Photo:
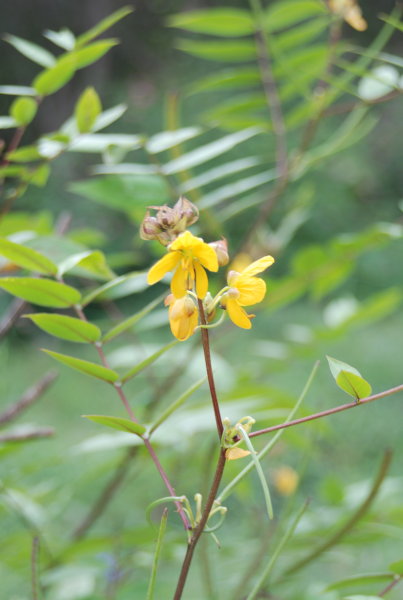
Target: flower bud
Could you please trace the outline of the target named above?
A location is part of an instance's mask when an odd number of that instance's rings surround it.
[[[198,219],[198,208],[185,198],[181,197],[172,208],[166,205],[158,206],[150,206],[148,208],[156,211],[156,215],[151,217],[148,209],[140,229],[140,235],[142,239],[149,240],[157,240],[165,246],[172,242],[192,224]]]
[[[219,266],[225,266],[229,261],[228,248],[227,241],[224,237],[220,240],[216,241],[209,244],[215,251],[217,256]]]
[[[166,299],[164,304],[169,305],[169,320],[172,333],[179,341],[184,341],[190,337],[193,333],[198,324],[198,309],[191,297],[187,296],[177,299],[171,294]]]
[[[157,239],[159,234],[161,233],[161,229],[159,224],[157,218],[150,215],[149,211],[147,211],[146,215],[141,224],[140,229],[140,235],[141,239],[146,240],[152,240]]]
[[[186,198],[183,196],[181,196],[174,206],[173,211],[177,219],[177,224],[182,227],[181,232],[186,229],[197,221],[199,217],[199,211],[197,207]]]

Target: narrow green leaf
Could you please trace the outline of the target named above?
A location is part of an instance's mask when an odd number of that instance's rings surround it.
[[[91,131],[99,114],[100,114],[102,109],[100,99],[97,93],[93,87],[87,87],[81,95],[75,107],[75,116],[78,129],[80,133],[86,133]]]
[[[181,184],[180,188],[181,192],[185,193],[191,190],[197,189],[212,182],[228,176],[231,176],[243,170],[259,165],[262,161],[260,158],[251,156],[228,162],[208,170],[193,178],[188,180]]]
[[[10,110],[10,114],[15,120],[19,126],[26,126],[32,121],[36,114],[38,106],[36,101],[30,97],[20,97],[15,100],[12,104]]]
[[[394,562],[389,565],[389,569],[395,574],[402,576],[403,576],[403,559]]]
[[[143,272],[133,272],[119,277],[101,286],[90,292],[83,298],[82,305],[85,306],[96,299],[100,301],[107,299],[117,299],[138,292],[142,291],[148,287],[147,278],[147,273]]]
[[[154,135],[147,141],[145,146],[147,151],[152,154],[156,154],[171,148],[186,141],[194,138],[202,133],[201,127],[189,127],[181,129],[169,131],[165,131]]]
[[[83,417],[96,423],[115,429],[126,432],[133,433],[140,436],[146,431],[145,427],[135,422],[125,418],[109,416],[99,415],[83,415]]]
[[[79,152],[100,153],[107,151],[109,147],[117,146],[128,151],[136,149],[141,146],[143,140],[142,136],[125,134],[84,134],[72,142],[68,148],[69,151]]]
[[[48,350],[43,349],[43,351],[59,362],[90,376],[97,378],[109,383],[114,383],[120,379],[118,373],[111,369],[91,362],[73,357]]]
[[[47,279],[41,278],[31,278],[27,277],[15,278],[10,277],[0,279],[0,287],[7,291],[13,295],[38,305],[49,307],[62,308],[66,308],[74,305],[80,302],[81,296],[79,292],[73,287]]]
[[[83,343],[92,343],[98,341],[101,336],[101,332],[98,327],[91,323],[73,317],[48,313],[37,313],[33,314],[23,315],[27,318],[31,319],[39,328],[56,337],[71,341]]]
[[[202,199],[198,204],[199,207],[205,209],[217,205],[224,200],[228,198],[234,198],[243,193],[259,187],[276,179],[278,175],[275,170],[269,170],[265,172],[235,181],[234,182],[221,187],[210,193],[204,195]]]
[[[141,310],[132,316],[126,319],[114,327],[105,334],[102,339],[103,343],[104,343],[113,339],[122,333],[130,329],[140,320],[148,314],[157,306],[161,303],[163,296],[160,296],[151,302],[145,307]]]
[[[73,52],[71,54],[75,61],[76,69],[81,69],[87,66],[92,64],[101,58],[113,47],[117,45],[119,41],[115,39],[109,39],[97,42]]]
[[[121,20],[126,16],[133,12],[133,8],[129,6],[126,6],[119,9],[101,21],[96,25],[78,37],[76,41],[76,47],[78,48],[83,46],[96,37],[111,27],[116,23]]]
[[[52,261],[42,254],[37,251],[4,238],[0,238],[0,254],[12,262],[23,268],[44,274],[53,275],[57,274],[57,266]]]
[[[399,31],[403,31],[403,22],[396,18],[391,15],[384,15],[384,14],[380,16],[381,20],[399,30]]]
[[[97,250],[95,251],[86,251],[72,255],[59,264],[58,273],[61,275],[77,267],[94,275],[102,279],[112,279],[115,275],[108,266],[103,252]]]
[[[165,508],[162,515],[159,529],[157,541],[156,548],[153,560],[152,570],[148,588],[147,593],[146,600],[153,600],[158,564],[162,548],[163,541],[165,534],[168,516],[168,512],[167,508]]]
[[[191,84],[188,88],[188,93],[191,94],[207,91],[239,89],[248,88],[260,84],[261,80],[259,72],[256,67],[249,67],[247,68],[228,69],[219,72],[215,72],[204,77]]]
[[[168,20],[168,26],[187,30],[192,32],[208,34],[227,37],[232,37],[248,35],[254,31],[254,21],[249,11],[233,8],[214,8],[209,10],[191,11],[171,16]]]
[[[330,16],[312,19],[311,20],[302,24],[274,37],[274,35],[272,41],[273,48],[276,52],[280,51],[284,52],[301,45],[309,42],[319,35],[329,26]]]
[[[193,167],[197,165],[202,164],[219,156],[235,147],[239,144],[263,132],[260,127],[252,127],[223,137],[215,141],[200,147],[187,153],[176,159],[175,159],[164,165],[163,170],[165,174],[173,174]]]
[[[372,390],[370,385],[354,367],[327,355],[327,358],[331,372],[338,386],[344,391],[358,400],[366,397],[370,395]]]
[[[76,60],[74,55],[66,55],[58,60],[54,66],[41,72],[34,80],[32,84],[40,96],[46,96],[54,93],[64,86],[74,75],[76,68]]]
[[[150,356],[135,366],[126,373],[122,378],[122,382],[125,383],[131,379],[160,357],[163,354],[168,350],[173,347],[178,343],[178,340],[174,340],[154,353]]]
[[[39,151],[37,147],[33,145],[27,145],[29,146],[24,146],[8,153],[7,154],[7,159],[12,162],[31,162],[36,161],[44,159],[43,158]]]
[[[142,164],[134,163],[120,163],[118,164],[105,164],[95,165],[91,170],[92,173],[98,175],[127,175],[131,176],[142,175],[157,175],[160,171],[159,167],[155,165]]]
[[[36,91],[33,87],[25,86],[3,85],[5,86],[0,86],[0,94],[8,95],[21,96],[36,96]]]
[[[46,30],[43,35],[46,38],[64,50],[69,51],[73,49],[75,45],[75,36],[68,28],[64,28],[59,31]]]
[[[13,35],[7,35],[3,38],[18,51],[27,58],[40,65],[47,68],[52,67],[56,61],[55,57],[51,53],[40,46],[31,42]]]
[[[326,14],[326,6],[319,0],[280,0],[270,5],[265,14],[264,22],[268,31],[276,31],[300,22],[306,19],[319,14]]]
[[[251,41],[199,41],[184,39],[177,41],[177,48],[190,55],[209,60],[227,62],[247,62],[256,58],[256,49],[255,44]]]
[[[97,116],[97,118],[93,127],[94,132],[101,130],[107,127],[116,121],[126,112],[127,108],[127,104],[119,104],[106,110]]]
[[[374,573],[370,574],[365,574],[349,577],[331,584],[326,589],[326,591],[336,590],[346,588],[344,587],[358,586],[362,587],[362,586],[370,584],[381,584],[393,580],[393,573]]]

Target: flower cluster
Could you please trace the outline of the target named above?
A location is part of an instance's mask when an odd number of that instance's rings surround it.
[[[250,329],[253,315],[246,312],[243,308],[263,301],[266,291],[266,283],[257,275],[273,264],[274,260],[271,256],[265,256],[251,263],[240,272],[230,270],[227,279],[228,285],[221,289],[214,298],[209,294],[207,271],[214,272],[229,262],[227,244],[224,239],[207,244],[202,238],[195,236],[185,228],[198,219],[198,209],[185,198],[181,198],[172,209],[166,206],[158,207],[149,207],[157,210],[156,216],[151,217],[148,211],[141,227],[140,234],[143,239],[155,239],[167,247],[167,253],[148,271],[148,281],[150,285],[157,283],[169,272],[173,272],[171,283],[171,293],[164,302],[169,308],[169,320],[172,333],[178,340],[183,341],[191,336],[199,324],[199,309],[204,313],[203,321],[210,322],[214,317],[218,307],[225,310],[234,324],[245,329]]]

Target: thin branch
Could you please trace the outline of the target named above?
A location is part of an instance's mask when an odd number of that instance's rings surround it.
[[[211,356],[209,338],[209,330],[203,327],[200,329],[207,374],[210,391],[219,439],[221,440],[223,430],[223,426],[215,384],[211,361]],[[202,301],[198,298],[198,303],[201,322],[202,325],[206,325],[207,323]]]
[[[368,403],[394,394],[403,391],[403,384],[387,390],[350,403],[345,404],[301,418],[286,422],[263,429],[249,433],[249,437],[254,437],[282,429],[311,421],[353,408],[355,408]]]
[[[375,498],[388,472],[392,458],[392,451],[386,450],[384,454],[382,462],[377,475],[372,485],[368,495],[344,525],[333,534],[330,538],[326,540],[305,557],[286,570],[283,576],[287,576],[299,570],[335,545],[339,543],[342,538],[353,529],[353,528],[363,517],[367,513]]]
[[[39,536],[34,536],[32,541],[31,560],[31,582],[32,596],[32,600],[40,600],[40,585],[38,575],[39,568],[38,566],[39,562],[40,544],[40,540]]]
[[[125,453],[123,458],[118,464],[113,475],[102,490],[95,502],[91,507],[88,513],[75,529],[72,535],[72,540],[77,541],[83,538],[98,519],[103,513],[122,484],[130,468],[132,460],[137,452],[138,450],[138,446],[134,446]]]
[[[27,390],[23,394],[19,401],[9,406],[4,412],[0,414],[0,426],[10,422],[17,417],[30,406],[40,397],[41,397],[48,388],[55,380],[58,375],[58,373],[54,371],[50,371],[43,376],[39,381]]]
[[[28,305],[27,301],[15,298],[12,302],[8,311],[3,318],[0,323],[0,340],[7,335],[9,331],[14,325],[25,310]]]
[[[397,585],[403,580],[403,577],[397,574],[394,577],[393,581],[386,586],[381,592],[377,594],[379,597],[383,597],[387,594]]]
[[[40,428],[28,432],[16,433],[7,433],[0,436],[0,443],[17,442],[23,442],[32,440],[36,439],[45,438],[53,436],[55,432],[53,428]]]

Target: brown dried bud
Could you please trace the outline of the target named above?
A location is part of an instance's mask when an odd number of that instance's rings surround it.
[[[219,266],[225,266],[229,261],[228,248],[227,241],[224,237],[220,240],[216,241],[208,244],[215,250],[217,257]]]
[[[174,206],[173,211],[177,220],[177,226],[182,227],[181,231],[183,231],[193,224],[198,220],[199,216],[199,211],[197,207],[187,199],[183,196],[181,196]]]
[[[151,216],[148,210],[140,228],[140,235],[142,239],[149,240],[157,240],[165,246],[173,241],[191,225],[198,220],[198,208],[184,197],[180,197],[173,208],[166,205],[158,206],[151,206],[148,208],[156,211],[156,216]]]

